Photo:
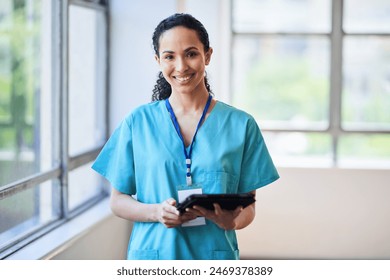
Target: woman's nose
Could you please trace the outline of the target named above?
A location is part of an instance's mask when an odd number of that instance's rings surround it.
[[[185,59],[183,58],[178,58],[176,61],[176,66],[175,64],[176,70],[176,71],[181,72],[185,71],[186,69],[187,71],[188,65]]]

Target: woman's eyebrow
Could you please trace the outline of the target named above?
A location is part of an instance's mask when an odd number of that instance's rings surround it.
[[[194,46],[190,46],[192,47],[189,47],[183,51],[186,52],[187,52],[194,49],[194,50],[198,50],[198,48]]]
[[[174,52],[175,51],[168,50],[164,50],[163,52],[162,50],[162,54],[166,53],[173,54]]]
[[[194,46],[191,46],[187,48],[183,51],[186,52],[193,50],[198,50],[198,48]],[[167,53],[172,54],[176,53],[175,52],[171,50],[165,50],[161,52],[163,54]]]

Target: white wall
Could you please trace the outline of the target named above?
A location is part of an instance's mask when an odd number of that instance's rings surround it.
[[[247,228],[238,232],[242,258],[269,259],[390,259],[390,172],[385,170],[320,169],[312,168],[278,168],[281,176],[279,181],[263,189],[258,190],[257,215],[254,223]]]
[[[117,260],[126,259],[129,234],[131,230],[131,223],[112,215],[96,224],[63,246],[51,253],[47,258],[55,260]]]

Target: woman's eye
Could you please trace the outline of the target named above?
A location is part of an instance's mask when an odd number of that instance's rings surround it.
[[[194,57],[198,54],[195,52],[190,52],[186,54],[188,55],[186,56],[190,57]]]
[[[166,60],[172,60],[173,58],[173,56],[172,55],[168,55],[163,58]]]

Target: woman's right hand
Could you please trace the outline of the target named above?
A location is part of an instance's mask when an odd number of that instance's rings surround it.
[[[143,222],[160,222],[168,228],[172,228],[180,225],[197,217],[194,213],[188,213],[180,214],[176,207],[177,202],[172,197],[158,204],[141,203],[128,194],[121,193],[114,188],[112,189],[110,204],[113,213],[119,217],[132,221]]]
[[[176,208],[176,202],[173,198],[169,198],[158,205],[157,213],[158,221],[164,225],[168,228],[173,228],[191,220],[195,219],[197,216],[191,213],[187,213],[181,214],[180,213]]]

